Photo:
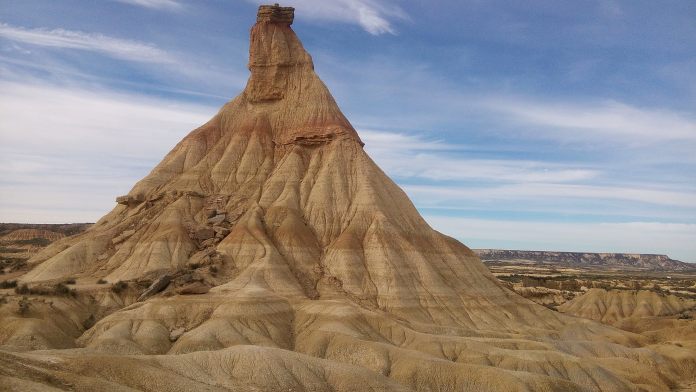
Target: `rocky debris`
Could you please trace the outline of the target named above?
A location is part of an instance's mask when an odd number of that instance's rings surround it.
[[[188,266],[194,268],[207,265],[219,259],[219,256],[214,248],[210,247],[197,252],[191,256],[187,263]]]
[[[134,229],[124,230],[120,235],[112,239],[112,244],[116,245],[124,241],[130,237],[135,233]]]
[[[277,2],[273,5],[260,5],[257,15],[257,22],[267,22],[274,23],[292,25],[294,18],[294,7],[281,7]]]
[[[137,301],[141,301],[153,295],[158,293],[163,290],[168,286],[171,281],[171,276],[167,274],[161,276],[157,279],[138,297]]]
[[[213,237],[201,242],[201,248],[205,248],[214,247],[219,241],[219,239],[214,237]]]
[[[219,214],[212,217],[207,220],[208,224],[214,225],[218,225],[222,223],[226,220],[226,214],[222,213],[224,214]]]
[[[290,141],[286,141],[283,145],[299,144],[299,145],[312,146],[324,144],[329,143],[335,139],[343,134],[346,133],[339,129],[337,130],[332,130],[331,129],[332,133],[327,133],[312,135],[299,135],[295,137]]]
[[[164,197],[164,193],[157,193],[150,195],[147,199],[148,202],[153,202],[161,199]]]
[[[186,331],[185,328],[181,327],[179,328],[177,328],[171,331],[169,338],[170,341],[173,342],[177,341]]]
[[[205,284],[201,282],[194,282],[181,287],[176,290],[177,293],[183,295],[196,295],[203,294],[207,293],[211,288]]]
[[[118,196],[116,199],[116,203],[128,206],[132,206],[137,205],[145,201],[143,197],[139,195],[138,196],[124,195],[122,196]]]
[[[196,228],[194,235],[195,239],[199,240],[200,241],[204,241],[214,237],[215,236],[215,232],[213,228],[207,227],[201,227],[197,229]]]
[[[217,226],[212,229],[215,231],[215,237],[219,239],[223,239],[225,237],[230,233],[230,229],[221,226]]]

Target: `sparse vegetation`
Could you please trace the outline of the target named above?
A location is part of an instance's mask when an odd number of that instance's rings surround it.
[[[95,283],[100,284],[104,284],[108,283],[105,279],[101,278]]]
[[[53,287],[53,294],[61,296],[76,296],[76,290],[74,289],[70,289],[67,285],[63,283],[59,283]]]
[[[13,288],[17,287],[17,281],[15,280],[6,280],[8,281],[4,281],[0,282],[0,289],[4,289]]]
[[[29,288],[27,284],[23,284],[19,286],[16,286],[14,292],[19,295],[24,295],[29,294]]]
[[[23,296],[18,302],[18,305],[17,312],[20,316],[24,317],[28,314],[30,310],[31,304],[27,296]]]
[[[67,279],[62,283],[67,284],[74,284],[76,283],[76,279],[74,278],[69,278]]]
[[[522,265],[508,262],[506,263],[486,263],[490,269],[505,286],[540,304],[544,304],[551,300],[555,301],[558,305],[583,293],[588,289],[598,288],[608,290],[625,290],[629,291],[648,290],[664,295],[671,294],[687,299],[696,299],[696,281],[693,277],[695,272],[684,272],[675,277],[676,272],[646,271],[599,270],[594,267],[582,268],[575,268],[546,265]],[[556,294],[528,289],[541,288],[557,290]]]
[[[26,251],[23,249],[19,248],[15,248],[0,246],[0,253],[20,253]]]
[[[111,291],[117,294],[119,294],[125,290],[128,286],[128,282],[118,281],[111,287]]]
[[[21,240],[17,240],[13,242],[14,244],[19,245],[33,245],[37,246],[44,247],[50,244],[52,241],[46,238],[31,238],[33,239]]]
[[[76,289],[72,289],[63,283],[59,283],[48,287],[44,286],[30,287],[26,284],[15,287],[15,293],[19,295],[27,295],[50,296],[71,296],[73,297],[77,295]]]

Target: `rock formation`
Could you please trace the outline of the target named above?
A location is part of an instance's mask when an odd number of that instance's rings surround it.
[[[689,309],[696,308],[696,300],[683,299],[673,295],[659,293],[648,290],[615,290],[591,289],[587,292],[576,298],[561,305],[559,311],[609,324],[616,324],[627,318],[637,318],[675,315]]]
[[[502,261],[519,262],[527,262],[543,264],[556,264],[560,266],[590,267],[659,271],[696,271],[696,265],[672,259],[668,255],[650,254],[570,252],[538,251],[491,249],[475,249],[474,252],[485,262],[498,262]]]
[[[188,135],[104,217],[84,234],[56,243],[29,261],[33,268],[20,279],[30,286],[76,276],[77,281],[103,279],[120,288],[116,292],[90,285],[97,322],[76,332],[73,324],[57,325],[51,317],[45,322],[64,332],[58,342],[46,340],[42,348],[78,347],[74,350],[50,350],[38,354],[0,351],[0,375],[17,388],[73,385],[85,389],[109,389],[121,386],[145,390],[171,389],[244,390],[470,390],[483,391],[548,390],[571,391],[667,390],[696,367],[696,355],[686,347],[646,348],[643,336],[554,312],[519,296],[500,285],[469,248],[429,227],[403,192],[365,153],[361,140],[314,71],[312,60],[291,28],[293,9],[262,5],[251,33],[249,68],[251,73],[246,89],[205,124]],[[36,326],[18,322],[0,331],[18,345]],[[168,280],[140,302],[134,302],[144,281],[164,277]],[[123,303],[121,310],[100,311],[102,305],[110,308]],[[62,312],[37,306],[33,312]]]

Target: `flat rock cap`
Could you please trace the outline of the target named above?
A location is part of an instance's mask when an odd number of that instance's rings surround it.
[[[258,10],[257,17],[257,22],[266,22],[284,24],[291,25],[294,19],[294,7],[282,7],[277,3],[273,5],[261,5]]]

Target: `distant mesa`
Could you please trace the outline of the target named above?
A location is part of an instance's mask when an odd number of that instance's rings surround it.
[[[633,269],[651,271],[687,271],[696,270],[696,265],[672,259],[666,255],[650,254],[612,253],[568,252],[489,249],[473,249],[483,262],[521,262],[545,264],[555,264],[563,266],[610,268]]]

